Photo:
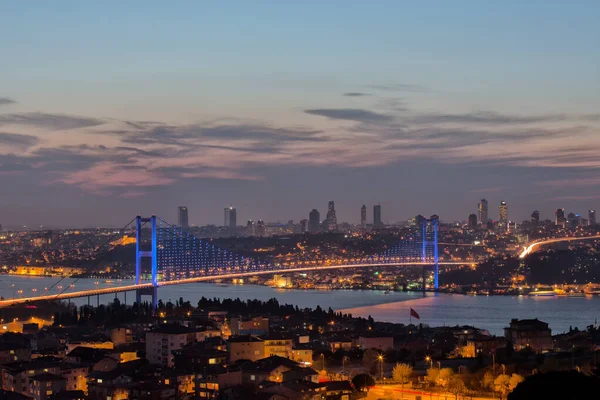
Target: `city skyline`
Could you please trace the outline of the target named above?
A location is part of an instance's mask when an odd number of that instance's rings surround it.
[[[1,42],[0,143],[0,225],[60,227],[119,226],[137,214],[171,215],[180,203],[190,207],[189,222],[222,224],[219,208],[234,202],[241,218],[282,220],[307,218],[309,210],[336,199],[336,220],[359,223],[359,206],[381,204],[385,223],[404,220],[418,214],[440,214],[444,220],[465,220],[475,209],[478,199],[487,198],[494,214],[501,199],[509,204],[509,220],[529,220],[532,210],[539,210],[542,219],[550,218],[558,207],[585,215],[600,202],[598,171],[600,167],[600,98],[597,81],[598,4],[584,1],[540,6],[512,0],[491,7],[487,4],[403,4],[391,1],[343,8],[337,3],[274,4],[268,1],[227,7],[192,2],[180,8],[150,1],[143,8],[123,3],[41,5],[33,10],[20,2],[0,5],[0,35],[12,39]],[[551,41],[552,51],[544,50]]]

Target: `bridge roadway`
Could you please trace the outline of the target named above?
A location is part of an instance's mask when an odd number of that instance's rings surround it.
[[[324,265],[326,266],[315,266],[259,271],[231,273],[218,275],[204,276],[183,279],[168,281],[160,281],[157,287],[210,281],[218,279],[227,279],[240,278],[252,276],[295,272],[318,271],[322,270],[354,268],[373,267],[402,266],[432,266],[436,264],[429,262],[405,262],[403,263],[375,264]],[[52,295],[44,295],[14,299],[4,300],[0,300],[0,308],[39,301],[47,301],[66,300],[70,299],[132,291],[147,289],[152,289],[152,283],[142,283],[138,285],[129,285],[116,287],[69,292]],[[465,265],[472,264],[473,260],[466,262],[439,262],[438,265]]]
[[[552,238],[534,242],[525,247],[521,253],[519,254],[519,258],[523,259],[528,255],[532,253],[538,247],[547,244],[560,242],[567,241],[577,241],[595,239],[600,239],[600,235],[592,235],[594,236],[576,237],[570,237]]]

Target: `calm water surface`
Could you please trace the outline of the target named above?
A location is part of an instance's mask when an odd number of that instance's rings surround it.
[[[266,300],[275,297],[279,302],[314,308],[319,305],[323,308],[328,308],[351,313],[356,316],[370,316],[379,321],[409,323],[409,312],[411,307],[419,313],[421,322],[432,326],[468,324],[489,330],[492,333],[502,335],[511,318],[538,318],[549,323],[554,333],[566,332],[570,326],[582,329],[593,323],[599,314],[600,297],[566,298],[501,296],[468,296],[445,294],[430,294],[424,298],[420,293],[395,293],[385,294],[381,291],[326,291],[304,290],[281,290],[263,286],[249,285],[221,285],[206,283],[195,283],[185,285],[169,286],[159,289],[159,296],[163,301],[176,300],[182,297],[194,304],[202,297],[253,299]],[[83,290],[98,287],[120,286],[132,283],[127,281],[109,283],[92,279],[66,279],[56,285],[58,278],[27,277],[0,275],[0,295],[6,298],[19,297],[18,290],[23,290],[22,296],[32,296],[36,293],[57,293],[75,282],[75,287],[71,290]],[[125,300],[125,294],[120,292],[117,296],[121,302],[133,303],[134,293],[130,292]],[[115,296],[106,295],[100,297],[100,303],[107,303],[113,300]],[[81,305],[88,303],[87,298],[71,300],[76,304]],[[89,299],[95,306],[96,297]],[[64,288],[58,289],[58,284]]]

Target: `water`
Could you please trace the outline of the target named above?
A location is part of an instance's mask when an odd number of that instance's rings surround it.
[[[356,316],[371,316],[378,321],[409,323],[410,307],[420,314],[420,321],[413,318],[412,322],[422,322],[431,326],[454,325],[470,325],[489,330],[493,334],[502,335],[511,318],[537,318],[550,324],[550,328],[556,333],[568,331],[569,327],[578,327],[582,329],[593,323],[599,314],[600,297],[569,298],[501,296],[468,296],[445,294],[428,294],[425,298],[419,293],[401,293],[393,292],[386,294],[381,291],[341,291],[285,290],[253,285],[221,285],[206,283],[196,283],[187,285],[167,286],[159,289],[159,296],[163,301],[183,299],[195,305],[201,297],[253,299],[267,300],[274,297],[282,303],[314,308],[318,305],[326,309],[330,307],[337,311],[349,312]],[[0,275],[0,296],[7,298],[19,296],[18,289],[23,290],[22,297],[38,294],[59,292],[58,285],[62,285],[64,289],[75,281],[75,287],[69,290],[82,290],[100,287],[114,287],[131,284],[131,281],[114,281],[110,283],[92,279],[65,279],[56,286],[51,288],[59,280],[55,278]],[[108,303],[114,299],[114,295],[100,296],[101,303]],[[87,304],[88,298],[72,299],[77,306]],[[131,291],[127,296],[127,303],[131,304],[134,300],[134,295]],[[125,302],[125,294],[120,292],[117,296],[121,302]],[[95,296],[90,299],[92,304],[96,303]]]

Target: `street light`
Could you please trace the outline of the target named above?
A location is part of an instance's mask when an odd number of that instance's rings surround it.
[[[322,370],[325,371],[325,362],[324,353],[321,353],[322,365]]]
[[[431,357],[430,356],[426,356],[425,361],[429,362],[430,363],[430,367],[432,370],[433,366],[433,361]]]
[[[378,357],[378,359],[380,363],[380,378],[382,382],[383,380],[383,362],[384,358],[382,354],[381,353]]]

